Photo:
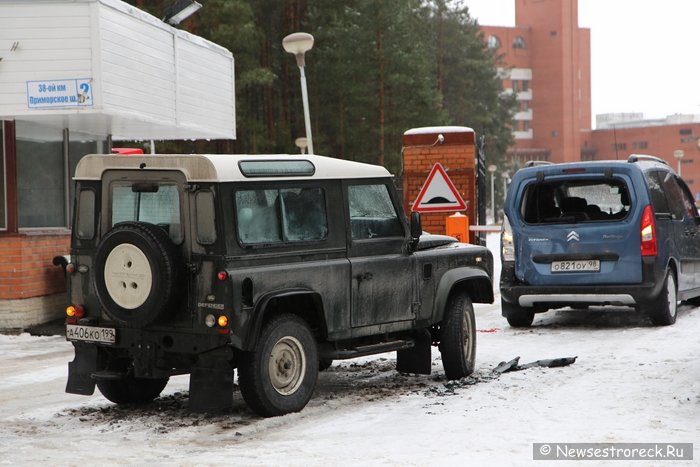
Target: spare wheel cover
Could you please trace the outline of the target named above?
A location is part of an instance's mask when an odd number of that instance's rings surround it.
[[[153,283],[153,273],[149,260],[141,249],[130,243],[123,243],[114,247],[106,258],[104,269],[104,279],[106,288],[109,295],[116,304],[122,308],[132,310],[144,304],[150,295]]]

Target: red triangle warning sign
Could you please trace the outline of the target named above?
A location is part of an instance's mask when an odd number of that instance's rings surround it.
[[[441,212],[462,211],[466,209],[466,204],[453,183],[440,163],[436,163],[431,170],[421,190],[412,207],[412,212]]]

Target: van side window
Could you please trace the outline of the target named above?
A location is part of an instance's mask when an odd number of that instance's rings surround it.
[[[366,239],[388,237],[400,237],[404,235],[402,224],[395,210],[386,186],[382,185],[351,185],[348,190],[349,212],[352,236],[353,239]]]
[[[670,215],[671,213],[661,180],[666,176],[663,172],[655,171],[649,171],[645,175],[649,189],[653,210],[656,215],[663,214]]]
[[[235,195],[237,230],[239,238],[242,244],[269,244],[304,241],[318,241],[325,240],[328,235],[328,227],[325,194],[323,189],[315,187],[300,187],[296,188],[248,190],[237,191]]]
[[[688,217],[692,218],[695,217],[695,211],[694,204],[688,197],[675,176],[672,173],[668,172],[662,175],[663,179],[662,183],[667,196],[671,213],[673,219],[679,220]]]

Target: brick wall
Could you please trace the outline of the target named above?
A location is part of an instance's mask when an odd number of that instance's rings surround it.
[[[45,296],[65,292],[65,282],[62,269],[52,264],[53,256],[69,254],[70,245],[70,231],[61,231],[56,233],[25,233],[5,235],[0,236],[0,300],[22,299]]]
[[[440,163],[466,203],[468,209],[462,213],[468,216],[470,225],[474,225],[476,218],[476,212],[475,141],[475,135],[471,129],[463,127],[455,127],[460,130],[445,131],[438,128],[433,131],[423,131],[416,134],[405,133],[403,140],[404,149],[403,154],[403,179],[404,207],[407,212],[411,212],[412,206],[435,163]],[[453,212],[440,212],[438,213],[422,213],[421,218],[423,230],[435,234],[446,234],[446,219]],[[444,136],[444,142],[440,144],[435,144],[440,133]],[[470,241],[475,242],[474,234],[470,232]]]
[[[33,326],[49,322],[65,316],[65,309],[67,298],[65,293],[58,293],[58,294],[22,299],[10,299],[8,300],[0,299],[0,333],[7,334],[17,334]]]

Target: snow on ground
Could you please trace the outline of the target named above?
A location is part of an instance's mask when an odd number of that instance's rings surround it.
[[[249,410],[236,390],[232,412],[215,416],[191,413],[187,409],[188,377],[174,377],[159,399],[145,407],[118,408],[97,393],[89,397],[64,393],[68,361],[72,360],[72,346],[61,337],[0,336],[0,465],[102,465],[125,464],[156,465],[429,465],[538,465],[544,461],[533,461],[533,442],[625,442],[694,443],[694,458],[700,460],[700,308],[682,306],[675,326],[653,327],[644,317],[628,309],[565,310],[537,316],[532,329],[516,330],[507,325],[497,304],[476,306],[478,337],[476,370],[473,376],[453,383],[445,380],[438,350],[434,349],[432,376],[400,375],[395,370],[395,353],[338,362],[320,375],[314,397],[302,412],[269,419],[258,418]],[[493,367],[518,355],[522,363],[548,358],[578,356],[574,365],[558,368],[535,368],[498,375],[492,372]],[[643,461],[639,465],[673,465],[670,461]],[[606,465],[631,465],[626,460]],[[676,465],[693,465],[691,460]]]

